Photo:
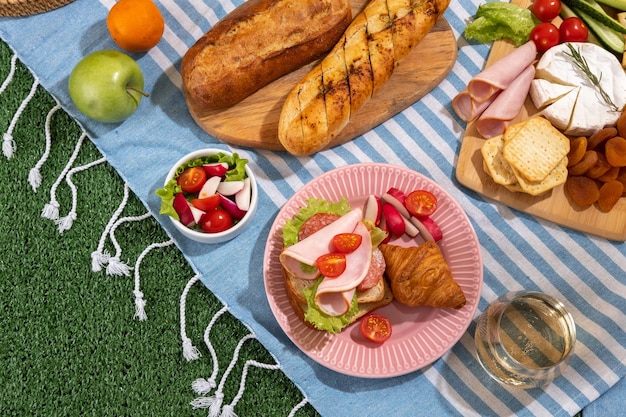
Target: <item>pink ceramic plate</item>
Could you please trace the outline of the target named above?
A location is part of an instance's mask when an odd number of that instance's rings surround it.
[[[403,375],[422,368],[438,359],[459,340],[470,324],[479,301],[483,278],[482,261],[478,239],[468,218],[457,202],[444,190],[431,180],[418,173],[405,168],[385,164],[363,163],[339,168],[318,177],[299,190],[280,210],[271,228],[264,254],[264,283],[269,304],[278,323],[297,347],[314,360],[326,367],[344,374],[368,378],[382,378]],[[359,332],[358,321],[336,335],[310,329],[298,319],[286,296],[279,257],[282,247],[282,229],[286,220],[294,216],[306,203],[307,198],[314,197],[336,202],[345,196],[353,208],[363,206],[369,194],[381,195],[392,187],[408,192],[417,189],[427,189],[438,197],[439,207],[432,217],[439,225],[443,233],[443,238],[439,244],[456,280],[463,290],[467,301],[461,310],[406,307],[396,301],[376,311],[390,318],[392,325],[392,337],[382,345],[367,341]],[[413,240],[408,237],[390,242],[406,246],[419,244],[423,242],[419,236]]]

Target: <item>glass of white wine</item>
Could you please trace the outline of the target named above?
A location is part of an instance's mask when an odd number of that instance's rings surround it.
[[[479,318],[475,334],[475,340],[478,359],[482,366],[492,378],[501,383],[522,388],[532,388],[546,385],[562,373],[571,360],[576,340],[576,330],[573,318],[561,302],[546,294],[529,291],[520,291],[506,294],[495,300]]]

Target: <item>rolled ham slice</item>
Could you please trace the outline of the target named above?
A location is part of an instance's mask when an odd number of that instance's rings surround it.
[[[471,97],[468,89],[466,88],[455,96],[452,101],[453,108],[457,115],[465,122],[470,122],[479,117],[486,108],[494,101],[498,94],[494,94],[488,99],[480,103],[475,102]]]
[[[281,254],[279,259],[283,267],[287,271],[297,277],[303,279],[315,279],[319,274],[315,265],[317,258],[332,251],[330,247],[334,236],[341,233],[349,233],[353,232],[357,224],[362,220],[363,214],[361,209],[357,208],[340,217],[340,218],[295,244],[286,248]],[[303,271],[301,264],[309,265],[308,271]]]
[[[360,221],[353,232],[362,236],[362,243],[356,250],[346,255],[346,269],[342,274],[334,278],[324,278],[318,287],[315,298],[316,304],[320,310],[332,316],[338,316],[344,314],[349,310],[352,299],[357,287],[364,279],[369,271],[372,258],[372,245],[370,235],[366,226]]]
[[[469,83],[467,87],[471,99],[478,103],[486,101],[495,94],[502,90],[506,89],[529,65],[533,63],[537,55],[537,50],[533,41],[528,41],[491,65],[473,78]]]
[[[531,64],[504,90],[496,96],[497,97],[481,115],[475,123],[476,130],[481,136],[488,139],[495,136],[503,134],[506,128],[519,113],[525,102],[529,92],[530,87],[535,75],[535,67]]]

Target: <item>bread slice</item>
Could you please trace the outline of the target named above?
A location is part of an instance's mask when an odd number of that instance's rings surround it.
[[[385,279],[382,277],[377,285],[365,291],[357,292],[357,297],[359,309],[357,314],[351,319],[353,323],[368,313],[376,309],[386,305],[393,301],[393,294],[389,285]],[[296,278],[283,270],[283,274],[285,279],[285,285],[287,296],[297,316],[304,324],[313,329],[317,330],[313,324],[305,321],[305,315],[308,305],[306,300],[303,295],[303,290],[308,287],[313,286],[316,280],[305,280]]]

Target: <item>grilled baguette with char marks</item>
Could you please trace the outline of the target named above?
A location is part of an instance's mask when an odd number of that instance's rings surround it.
[[[278,137],[285,150],[295,155],[308,155],[324,148],[343,129],[350,119],[387,81],[400,61],[425,37],[448,6],[449,0],[372,0],[353,21],[330,53],[302,79],[290,92],[283,106],[279,120]]]

